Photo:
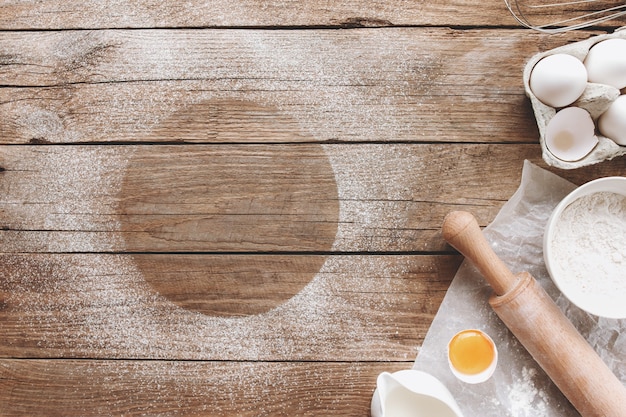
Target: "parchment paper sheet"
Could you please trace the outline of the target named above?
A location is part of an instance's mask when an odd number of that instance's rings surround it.
[[[489,307],[488,298],[492,291],[478,272],[468,261],[464,261],[456,274],[418,354],[413,368],[433,374],[446,385],[457,401],[465,417],[559,417],[580,416],[577,412]],[[514,273],[527,271],[533,275],[600,355],[622,382],[626,384],[626,320],[605,319],[589,315],[571,304],[554,285],[545,267],[542,247],[543,231],[553,209],[575,186],[571,183],[526,161],[523,168],[521,184],[515,194],[503,207],[492,223],[482,231],[494,250]],[[471,328],[481,329],[491,336],[497,345],[499,360],[494,376],[486,382],[472,385],[458,381],[449,370],[446,353],[447,343],[456,332]]]

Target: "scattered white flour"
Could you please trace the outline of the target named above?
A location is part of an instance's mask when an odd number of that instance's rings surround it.
[[[557,261],[556,267],[573,282],[572,287],[579,288],[581,293],[609,299],[617,292],[626,295],[626,196],[610,192],[598,192],[581,197],[565,208],[559,221],[556,225],[551,247]]]
[[[511,416],[519,417],[530,416],[546,415],[545,393],[537,388],[533,381],[537,374],[536,370],[532,368],[523,367],[522,372],[522,377],[514,382],[510,388],[508,398]]]
[[[331,256],[315,278],[297,295],[267,313],[242,317],[214,317],[184,310],[158,294],[146,283],[128,255],[104,254],[45,254],[37,255],[5,254],[0,259],[9,268],[0,289],[8,293],[5,303],[17,312],[13,325],[24,330],[31,342],[64,355],[76,356],[133,357],[159,359],[183,358],[193,360],[240,360],[244,361],[305,360],[322,356],[338,360],[351,358],[358,351],[363,360],[375,360],[382,355],[398,355],[396,346],[371,328],[382,328],[391,333],[402,331],[401,325],[394,323],[386,312],[402,303],[409,303],[411,291],[406,287],[407,297],[399,300],[397,295],[405,284],[398,278],[417,269],[419,260],[411,257],[391,257]],[[415,352],[406,352],[405,360],[413,357]],[[23,336],[15,335],[17,345]],[[361,274],[350,273],[358,268]]]

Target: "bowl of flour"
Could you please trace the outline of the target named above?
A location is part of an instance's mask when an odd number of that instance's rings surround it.
[[[544,234],[543,249],[545,264],[552,279],[561,292],[576,306],[596,316],[617,319],[626,318],[626,177],[605,177],[587,183],[574,190],[559,203],[551,215]]]

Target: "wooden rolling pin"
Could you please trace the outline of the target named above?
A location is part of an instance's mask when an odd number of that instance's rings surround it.
[[[460,211],[450,212],[444,221],[442,232],[444,239],[465,256],[472,261],[494,290],[489,302],[496,313],[583,417],[626,417],[626,388],[612,372],[561,311],[550,297],[530,274],[525,271],[515,276],[492,250],[472,214]]]

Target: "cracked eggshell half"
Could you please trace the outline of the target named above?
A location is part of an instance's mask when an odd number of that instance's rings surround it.
[[[545,137],[547,149],[557,158],[563,161],[571,162],[580,160],[590,153],[598,143],[598,139],[595,134],[595,125],[590,115],[586,110],[576,107],[568,107],[559,111],[549,122],[546,129]]]

